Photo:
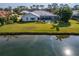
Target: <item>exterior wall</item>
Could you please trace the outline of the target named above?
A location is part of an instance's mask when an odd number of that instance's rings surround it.
[[[56,21],[60,19],[60,17],[58,16],[54,16],[52,19],[52,21]]]
[[[29,13],[30,14],[26,14],[22,16],[22,21],[34,21],[38,20],[38,17],[34,15]]]
[[[54,21],[59,20],[59,16],[42,16],[41,15],[40,20],[48,21],[52,20],[50,21]]]

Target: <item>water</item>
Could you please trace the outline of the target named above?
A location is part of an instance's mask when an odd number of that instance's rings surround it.
[[[0,56],[68,56],[72,55],[70,56],[75,55],[73,56],[77,55],[75,56],[79,55],[79,36],[71,36],[73,35],[69,36],[68,35],[64,36],[63,35],[59,36],[53,35],[54,36],[44,35],[18,35],[14,36],[0,36]]]

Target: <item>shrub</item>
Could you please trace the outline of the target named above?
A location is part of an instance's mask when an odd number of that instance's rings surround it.
[[[14,22],[11,20],[7,20],[6,23],[8,24],[12,24]]]
[[[11,21],[12,19],[13,23],[17,22],[17,16],[15,15],[13,16],[11,16],[10,19]]]
[[[0,20],[1,26],[4,25],[5,19],[6,18],[0,17]]]

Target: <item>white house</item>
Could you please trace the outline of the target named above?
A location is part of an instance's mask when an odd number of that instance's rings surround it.
[[[55,21],[59,19],[59,16],[51,13],[47,11],[37,10],[36,10],[32,12],[26,11],[21,11],[23,12],[22,21],[24,22],[31,21],[35,21],[39,20],[44,21],[51,21],[49,20],[54,21]]]
[[[75,19],[79,20],[79,10],[74,10],[71,18],[74,19]]]
[[[38,17],[35,15],[31,13],[27,13],[29,14],[26,14],[22,16],[22,21],[25,21],[23,22],[28,21],[33,21],[38,20]]]

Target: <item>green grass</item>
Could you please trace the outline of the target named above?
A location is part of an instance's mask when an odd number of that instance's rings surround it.
[[[0,27],[0,32],[52,32],[52,28],[51,30],[52,25],[51,24],[47,24],[35,23],[24,23],[20,24],[14,23],[16,24],[11,24],[5,25]]]
[[[41,23],[34,23],[36,22],[32,23],[34,22],[30,23],[24,23],[20,24],[18,23],[12,24],[4,25],[0,27],[0,33],[2,33],[11,32],[9,33],[17,32],[15,33],[20,32],[30,32],[39,33],[37,32],[42,33],[79,33],[79,22],[78,22],[74,20],[71,20],[69,21],[71,25],[69,26],[65,26],[61,27],[60,25],[59,29],[61,30],[57,31],[56,32],[56,28],[54,28],[53,24]]]
[[[69,23],[70,21],[70,26],[64,27],[60,27],[60,31],[58,32],[63,33],[79,33],[79,22],[78,22],[74,20],[70,20]]]

